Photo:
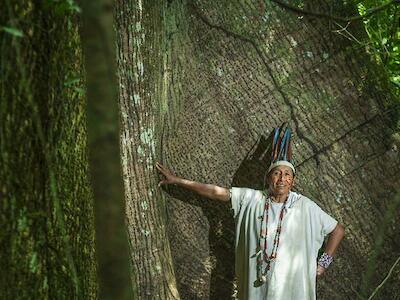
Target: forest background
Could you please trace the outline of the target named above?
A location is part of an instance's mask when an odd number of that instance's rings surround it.
[[[400,292],[396,285],[400,277],[399,226],[399,140],[400,58],[399,1],[251,1],[96,1],[51,0],[41,1],[18,1],[2,0],[0,14],[0,246],[0,299],[234,299],[235,285],[233,273],[233,225],[228,208],[174,188],[156,190],[158,176],[153,166],[156,159],[164,162],[180,175],[196,180],[224,185],[252,186],[263,170],[253,171],[260,162],[272,127],[290,119],[294,128],[301,180],[298,189],[310,196],[345,224],[348,231],[335,266],[317,286],[320,299],[400,299]],[[313,182],[318,175],[315,170],[331,174]],[[264,121],[269,112],[275,112],[275,117]]]

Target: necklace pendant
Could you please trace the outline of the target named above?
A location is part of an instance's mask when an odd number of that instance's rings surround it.
[[[264,283],[267,282],[267,276],[266,275],[262,275],[259,279],[259,281]]]

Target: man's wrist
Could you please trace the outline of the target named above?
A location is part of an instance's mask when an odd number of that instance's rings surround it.
[[[173,177],[173,178],[171,183],[176,185],[180,185],[182,183],[183,179],[177,176]]]

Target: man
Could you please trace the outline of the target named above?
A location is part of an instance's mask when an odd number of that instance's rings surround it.
[[[321,276],[332,261],[335,253],[344,235],[344,227],[326,213],[315,203],[304,196],[291,191],[294,184],[295,174],[295,168],[290,161],[290,133],[285,132],[283,136],[279,132],[275,135],[272,152],[272,163],[266,174],[268,191],[260,191],[247,188],[233,187],[229,189],[209,184],[204,184],[178,177],[173,174],[157,161],[156,167],[166,177],[158,185],[175,184],[194,191],[205,197],[226,202],[230,201],[234,214],[236,227],[235,234],[235,268],[238,281],[238,299],[259,300],[263,299],[274,300],[301,300],[315,299],[315,282],[316,276]],[[317,262],[317,256],[326,235],[330,234],[324,253]]]

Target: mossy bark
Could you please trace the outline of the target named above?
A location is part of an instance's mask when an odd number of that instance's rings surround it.
[[[58,2],[24,1],[15,2],[6,0],[1,3],[0,24],[22,31],[22,37],[3,30],[0,34],[1,45],[0,90],[0,172],[1,212],[0,287],[2,299],[96,299],[97,287],[94,241],[93,199],[88,177],[85,101],[83,90],[82,61],[75,8]]]
[[[384,240],[380,245],[376,268],[364,293],[369,294],[389,270],[398,253],[399,215],[392,212],[390,221],[386,222],[386,211],[395,208],[394,195],[400,184],[398,174],[400,170],[398,132],[398,106],[382,69],[367,53],[365,46],[366,36],[360,23],[353,22],[345,30],[329,19],[304,17],[268,1],[168,1],[155,10],[148,4],[141,6],[138,1],[129,8],[117,9],[119,44],[120,95],[124,126],[122,142],[125,146],[125,182],[128,216],[133,221],[130,230],[134,261],[151,262],[158,254],[160,238],[164,247],[171,245],[165,253],[168,264],[171,251],[178,290],[182,299],[226,299],[235,294],[234,265],[233,222],[229,206],[207,200],[175,187],[169,187],[166,215],[156,187],[157,175],[152,166],[157,158],[182,177],[223,186],[244,186],[262,189],[264,174],[270,162],[262,155],[268,148],[267,140],[273,128],[288,120],[294,130],[293,151],[298,173],[296,190],[313,199],[348,229],[334,265],[318,284],[318,298],[323,299],[355,298],[362,287],[362,276],[369,267],[367,259],[375,249],[379,226],[385,223]],[[344,11],[357,12],[340,1],[330,4],[320,0],[305,3],[307,9],[342,15]],[[148,262],[148,270],[139,264],[135,280],[144,290],[146,282],[159,280],[158,274],[149,269],[157,264]],[[397,271],[379,293],[380,297],[390,299],[396,296],[395,282],[400,277]],[[175,16],[176,28],[165,36],[171,26],[160,23],[166,15]],[[161,58],[160,49],[174,58],[168,63]],[[128,18],[139,6],[142,19]],[[160,109],[160,103],[169,109],[166,115]],[[159,79],[167,75],[167,86]],[[174,122],[162,117],[172,115]],[[168,235],[163,234],[166,223]],[[149,287],[151,293],[157,287]]]

